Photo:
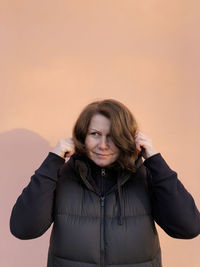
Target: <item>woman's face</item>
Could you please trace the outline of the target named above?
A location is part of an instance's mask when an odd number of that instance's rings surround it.
[[[97,165],[102,167],[107,166],[111,164],[116,161],[119,156],[120,152],[120,151],[113,142],[111,137],[110,136],[110,120],[104,116],[100,114],[95,114],[92,118],[90,122],[87,135],[85,141],[85,145],[87,150],[87,154],[89,158],[97,164]]]

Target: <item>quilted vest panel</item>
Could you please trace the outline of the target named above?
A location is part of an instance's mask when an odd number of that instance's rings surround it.
[[[122,226],[119,223],[119,216],[120,212],[119,208],[118,191],[114,191],[105,196],[103,227],[103,238],[102,235],[102,218],[100,200],[99,196],[93,191],[89,190],[78,175],[70,168],[66,168],[59,180],[55,195],[54,220],[54,224],[51,235],[48,259],[48,267],[100,267],[103,244],[105,260],[103,266],[116,267],[162,267],[161,260],[160,247],[157,233],[151,213],[151,207],[144,165],[138,172],[132,175],[126,183],[122,185],[122,203],[124,210]],[[102,245],[102,237],[104,241]]]

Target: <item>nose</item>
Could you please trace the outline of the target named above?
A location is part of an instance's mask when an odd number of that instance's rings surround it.
[[[99,141],[98,147],[100,148],[98,149],[104,150],[108,149],[109,146],[107,141],[106,137],[102,136]]]

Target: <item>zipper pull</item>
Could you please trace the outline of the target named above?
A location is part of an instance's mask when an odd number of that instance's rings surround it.
[[[100,197],[100,203],[101,207],[104,207],[104,203],[105,197]]]
[[[105,168],[101,169],[101,175],[104,176],[105,176],[105,169],[103,169]]]

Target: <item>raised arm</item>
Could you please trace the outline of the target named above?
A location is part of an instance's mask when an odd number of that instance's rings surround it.
[[[189,192],[185,188],[177,177],[177,173],[171,170],[165,161],[159,153],[149,158],[144,161],[144,164],[147,168],[148,177],[150,186],[152,193],[152,207],[153,215],[155,220],[167,234],[175,238],[179,238],[188,239],[193,238],[200,233],[200,215],[193,198]]]
[[[23,190],[21,194],[18,198],[12,210],[10,221],[10,230],[13,235],[18,238],[23,239],[30,239],[38,237],[42,235],[50,226],[53,221],[53,210],[54,194],[56,187],[57,182],[59,178],[59,170],[65,162],[65,157],[67,152],[67,160],[73,152],[73,144],[71,139],[64,139],[60,140],[56,147],[52,150],[39,168],[31,178],[31,180],[27,187]]]
[[[145,160],[144,163],[147,169],[148,180],[150,187],[152,199],[152,210],[155,221],[159,224],[164,231],[171,236],[177,238],[182,238],[187,239],[192,238],[196,236],[200,233],[200,215],[193,198],[189,192],[185,189],[183,185],[177,177],[177,173],[170,169],[166,162],[162,157],[160,153],[158,153],[154,147],[150,138],[139,132],[136,137],[136,145],[137,149],[141,152]]]

